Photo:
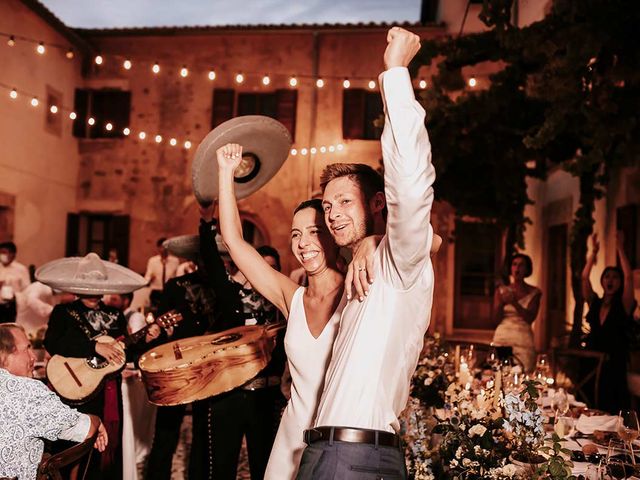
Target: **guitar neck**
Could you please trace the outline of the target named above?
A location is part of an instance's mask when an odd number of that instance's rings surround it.
[[[123,337],[121,337],[121,341],[124,343],[125,347],[129,347],[131,345],[136,343],[142,339],[146,334],[148,330],[151,326],[155,324],[154,322],[133,333]]]
[[[129,335],[118,338],[118,340],[123,342],[126,347],[136,343],[144,337],[151,326],[156,324],[165,329],[170,326],[173,326],[182,320],[182,315],[173,310],[158,317],[151,323],[139,330]]]

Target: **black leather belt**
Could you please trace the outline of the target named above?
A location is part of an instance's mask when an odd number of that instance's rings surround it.
[[[308,445],[318,441],[338,441],[352,443],[359,443],[399,448],[401,444],[399,436],[395,434],[385,431],[339,427],[319,427],[304,431],[304,442]]]

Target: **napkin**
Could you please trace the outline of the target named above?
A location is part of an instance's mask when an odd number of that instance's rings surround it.
[[[542,404],[542,408],[551,408],[552,400],[553,396],[556,392],[554,388],[549,388],[547,394],[547,395],[541,397]],[[569,401],[569,405],[572,407],[586,407],[587,405],[583,402],[576,400],[575,396],[571,393],[567,393],[567,397]]]
[[[616,431],[618,417],[609,415],[595,416],[591,416],[581,415],[576,424],[576,430],[584,434],[593,434],[594,430],[607,431]]]

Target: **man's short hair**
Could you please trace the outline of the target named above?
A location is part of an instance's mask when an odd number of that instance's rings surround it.
[[[0,249],[5,249],[7,250],[14,255],[17,253],[17,248],[14,242],[8,241],[10,242],[6,242],[0,243]]]
[[[259,254],[263,257],[267,257],[268,256],[273,257],[276,261],[276,270],[281,272],[281,267],[280,256],[277,250],[273,247],[269,245],[263,245],[256,249]]]
[[[120,295],[122,299],[127,299],[129,300],[129,304],[131,304],[133,300],[133,292],[128,292],[130,293],[118,294]]]
[[[14,333],[10,330],[15,329],[20,330],[24,332],[24,328],[22,326],[15,323],[4,323],[0,325],[0,367],[4,367],[6,362],[7,357],[14,352],[16,348]]]
[[[320,178],[320,185],[323,193],[329,181],[346,176],[357,184],[362,191],[366,202],[372,199],[377,192],[382,192],[384,195],[384,180],[381,174],[371,167],[365,164],[353,163],[334,163],[326,166],[322,172]],[[386,204],[382,215],[386,218]]]

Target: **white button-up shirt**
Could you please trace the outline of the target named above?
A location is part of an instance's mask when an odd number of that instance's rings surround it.
[[[150,282],[149,287],[153,290],[163,290],[163,268],[164,270],[164,282],[166,283],[170,279],[175,277],[178,267],[180,263],[178,258],[172,255],[168,255],[164,260],[160,255],[156,255],[148,259],[147,267],[145,275],[145,279]]]
[[[376,278],[363,302],[352,300],[343,311],[339,333],[335,341],[331,360],[326,374],[324,391],[319,404],[315,426],[337,426],[363,428],[397,432],[399,428],[398,416],[406,405],[412,377],[422,349],[424,335],[430,322],[434,277],[429,253],[433,235],[430,221],[435,173],[431,160],[431,148],[424,122],[426,113],[415,98],[407,68],[395,67],[382,74],[380,82],[385,108],[385,125],[381,140],[385,173],[385,191],[388,213],[386,232],[375,253],[374,265]]]

